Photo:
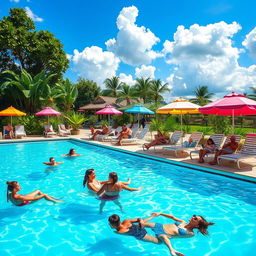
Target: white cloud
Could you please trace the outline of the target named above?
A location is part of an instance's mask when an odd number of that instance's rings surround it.
[[[232,36],[241,29],[241,26],[235,22],[228,24],[224,22],[214,23],[206,26],[192,25],[189,29],[185,29],[183,26],[179,26],[174,36],[174,41],[165,41],[163,51],[165,55],[167,63],[175,65],[175,68],[167,80],[173,88],[173,94],[177,96],[184,95],[191,95],[198,85],[208,85],[211,92],[224,92],[227,90],[235,90],[240,93],[247,88],[256,84],[256,66],[245,67],[241,67],[238,62],[239,56],[242,50],[232,46]]]
[[[117,26],[119,30],[118,34],[116,39],[110,39],[105,43],[108,50],[113,52],[117,56],[125,63],[131,65],[135,65],[148,64],[157,57],[161,56],[163,55],[152,50],[153,46],[160,41],[151,31],[143,26],[140,27],[135,24],[138,13],[138,9],[134,6],[130,6],[132,7],[123,8],[120,13],[117,19]]]
[[[21,1],[19,0],[10,0],[10,2],[14,2],[17,3]]]
[[[66,56],[69,61],[72,61],[73,55],[69,54],[66,53]]]
[[[242,45],[247,49],[248,49],[252,57],[256,58],[256,26],[250,33],[246,35],[246,39],[242,42]]]
[[[133,80],[133,79],[132,75],[127,75],[123,73],[120,73],[119,76],[120,81],[128,85],[133,86],[136,82],[136,80]]]
[[[29,7],[25,7],[26,13],[28,17],[30,17],[33,21],[37,22],[41,22],[44,20],[38,16],[32,12],[32,11]]]
[[[154,79],[155,77],[154,73],[156,69],[154,66],[149,66],[143,65],[139,68],[136,68],[135,71],[135,76],[138,78],[146,78],[150,77],[150,78]]]
[[[74,64],[74,69],[83,77],[90,80],[97,82],[99,86],[103,86],[103,82],[106,78],[110,78],[115,75],[119,65],[120,60],[112,52],[104,51],[103,52],[102,48],[95,46],[87,47],[81,52],[74,50],[74,54],[72,59]]]

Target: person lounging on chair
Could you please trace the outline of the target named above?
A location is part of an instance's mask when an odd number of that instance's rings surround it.
[[[4,138],[9,137],[10,139],[14,138],[13,128],[11,124],[9,122],[8,125],[3,127],[3,134]]]
[[[44,127],[45,129],[44,134],[46,137],[49,136],[56,135],[56,132],[54,132],[52,125],[45,125]]]
[[[60,124],[59,126],[58,124],[59,135],[64,136],[71,135],[71,133],[70,129],[66,129],[65,125],[64,124]]]

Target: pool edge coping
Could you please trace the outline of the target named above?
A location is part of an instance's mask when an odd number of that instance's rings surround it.
[[[235,179],[247,182],[256,184],[256,178],[240,174],[233,173],[221,171],[219,170],[200,166],[186,163],[182,162],[158,157],[139,153],[122,149],[115,148],[110,146],[93,143],[81,139],[73,138],[62,138],[64,139],[56,138],[51,138],[47,139],[44,139],[20,141],[10,141],[6,142],[4,141],[0,141],[0,145],[3,144],[10,144],[31,143],[50,141],[73,141],[98,147],[123,153],[141,157],[161,162],[172,164],[177,166],[181,166],[198,171],[217,175]]]

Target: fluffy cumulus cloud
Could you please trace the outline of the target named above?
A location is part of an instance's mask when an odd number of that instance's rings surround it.
[[[244,47],[248,50],[249,50],[250,53],[252,57],[256,58],[256,26],[250,33],[246,35],[246,39],[242,43]]]
[[[151,31],[143,26],[139,26],[135,23],[138,15],[138,9],[134,6],[130,6],[132,7],[123,8],[120,13],[117,19],[117,26],[119,30],[116,38],[110,39],[105,43],[108,50],[113,52],[117,56],[125,63],[131,65],[135,65],[148,64],[157,57],[162,56],[162,54],[158,53],[151,48],[160,41]]]
[[[120,60],[112,52],[104,51],[103,52],[102,48],[95,46],[87,47],[81,52],[74,50],[74,54],[72,58],[75,70],[79,73],[79,75],[87,79],[97,82],[99,86],[103,86],[103,81],[107,78],[109,78],[116,75],[116,72],[118,68]]]
[[[234,90],[241,92],[248,87],[256,84],[256,66],[251,66],[247,68],[240,66],[238,62],[239,55],[242,50],[233,46],[232,41],[232,36],[242,28],[238,23],[234,22],[231,25],[224,22],[214,23],[206,26],[192,25],[189,29],[185,29],[184,26],[179,26],[174,35],[174,41],[165,41],[163,52],[166,58],[166,62],[175,66],[172,73],[167,79],[173,88],[173,95],[191,95],[196,87],[200,85],[205,85],[209,86],[210,90],[217,93],[229,90]]]
[[[29,7],[25,7],[25,9],[27,16],[31,18],[33,21],[37,22],[41,22],[44,20],[38,16],[32,12],[32,11]]]
[[[139,68],[136,68],[135,71],[135,76],[138,78],[147,78],[149,77],[153,79],[155,78],[155,75],[154,75],[156,68],[153,66],[149,66],[143,65]]]
[[[127,84],[128,85],[133,86],[136,82],[136,80],[133,80],[133,79],[132,75],[127,75],[124,73],[120,73],[119,76],[120,81]]]

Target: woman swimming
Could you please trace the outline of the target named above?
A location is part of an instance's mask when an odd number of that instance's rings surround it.
[[[118,182],[118,176],[115,172],[111,172],[110,174],[109,172],[109,179],[107,183],[105,183],[97,193],[99,196],[99,200],[101,200],[100,207],[100,212],[101,214],[106,203],[106,201],[112,201],[117,205],[120,207],[121,211],[123,210],[122,206],[119,200],[119,193],[123,190],[134,191],[138,191],[142,189],[142,187],[136,188],[131,188],[125,185],[121,182]]]
[[[84,188],[86,184],[87,186],[87,188],[91,191],[97,193],[101,188],[104,184],[109,183],[109,181],[98,181],[96,178],[95,170],[93,169],[90,169],[86,170],[83,182],[83,186]],[[131,181],[129,178],[127,182],[120,182],[124,185],[129,185]]]
[[[80,156],[83,154],[77,154],[75,151],[75,149],[70,149],[68,154],[60,155],[63,157],[67,156],[68,157],[73,157]]]
[[[58,162],[55,161],[54,157],[51,157],[49,160],[49,162],[42,162],[46,165],[51,166],[56,166],[60,164],[64,163],[64,161]]]
[[[176,223],[172,224],[148,223],[141,221],[141,226],[145,228],[146,227],[148,227],[152,229],[156,236],[156,237],[160,239],[166,244],[170,251],[171,255],[175,256],[178,255],[185,255],[175,250],[174,250],[169,239],[171,238],[178,237],[187,237],[185,238],[191,237],[195,235],[194,230],[194,229],[198,229],[198,233],[199,232],[204,235],[208,235],[208,231],[207,230],[209,225],[213,225],[215,224],[211,222],[207,222],[202,216],[194,215],[189,219],[189,223],[176,217],[175,216],[163,213],[152,213],[152,217],[154,217],[163,216],[174,220],[175,222]]]
[[[30,203],[34,201],[37,201],[44,198],[45,199],[52,202],[59,203],[63,201],[58,201],[54,199],[59,199],[61,198],[53,197],[43,193],[39,190],[37,190],[25,195],[19,195],[18,192],[22,189],[17,181],[13,181],[11,182],[7,181],[6,184],[8,185],[7,188],[7,202],[10,200],[14,205],[19,206],[23,206]]]

